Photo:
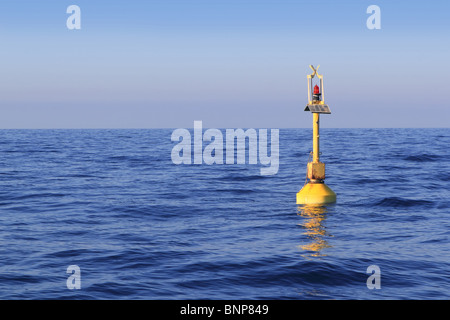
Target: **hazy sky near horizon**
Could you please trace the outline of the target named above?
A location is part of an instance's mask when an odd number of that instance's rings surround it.
[[[426,1],[348,0],[344,1],[256,0],[117,0],[111,1],[97,0],[1,0],[0,5],[0,128],[192,128],[194,120],[203,120],[203,127],[224,128],[290,128],[311,126],[311,115],[303,111],[307,98],[306,76],[310,73],[309,64],[320,65],[319,73],[324,75],[327,102],[333,113],[321,117],[321,127],[449,127],[450,114],[450,2],[446,0]],[[370,30],[366,27],[367,7],[374,4],[381,8],[381,30]],[[73,3],[81,8],[81,30],[68,30],[66,8]]]

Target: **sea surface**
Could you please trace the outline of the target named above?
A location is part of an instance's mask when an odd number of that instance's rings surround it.
[[[354,299],[450,299],[450,129],[321,129],[321,159],[326,165],[326,184],[337,193],[337,203],[323,207],[300,207],[296,205],[296,194],[304,184],[308,159],[312,146],[312,129],[280,129],[279,170],[275,176],[261,176],[261,164],[207,165],[175,165],[171,159],[173,129],[106,130],[0,130],[0,299]],[[74,264],[80,268],[80,289],[68,289],[68,280],[74,276],[66,269]],[[375,284],[374,275],[378,275],[380,289],[369,289],[367,283]],[[379,275],[366,270],[374,265],[380,269]]]

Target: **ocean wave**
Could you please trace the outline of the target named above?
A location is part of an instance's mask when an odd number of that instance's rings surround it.
[[[387,197],[375,202],[376,207],[377,206],[386,207],[393,207],[397,208],[406,207],[422,207],[422,206],[426,207],[434,205],[435,204],[431,201],[425,200],[419,200],[411,199],[396,197]]]
[[[431,154],[418,154],[416,155],[410,155],[403,158],[403,160],[407,161],[418,162],[431,162],[438,161],[440,158],[440,156]]]

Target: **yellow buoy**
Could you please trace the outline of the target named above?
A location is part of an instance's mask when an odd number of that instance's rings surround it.
[[[323,204],[332,203],[336,202],[336,195],[324,182],[318,183],[308,182],[297,194],[296,199],[298,204]]]
[[[313,142],[312,161],[307,164],[307,182],[297,194],[296,201],[297,204],[323,204],[336,202],[336,194],[324,183],[325,177],[325,164],[320,162],[319,139],[319,126],[320,114],[330,114],[331,112],[328,105],[324,104],[323,85],[323,75],[319,75],[317,72],[319,65],[316,70],[313,66],[310,66],[313,71],[313,74],[307,76],[308,80],[308,103],[305,110],[313,113]],[[316,75],[319,79],[319,84],[312,88],[312,80]]]

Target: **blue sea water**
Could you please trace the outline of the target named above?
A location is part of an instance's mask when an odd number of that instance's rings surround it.
[[[278,174],[271,176],[260,176],[260,165],[174,165],[171,159],[172,142],[170,129],[106,130],[0,130],[0,299],[450,299],[450,150],[450,129],[321,129],[321,159],[327,166],[327,183],[337,194],[336,204],[316,208],[296,206],[295,195],[303,185],[312,137],[310,129],[280,129],[280,164]],[[66,283],[69,265],[78,265],[81,271],[81,289],[68,290]],[[380,289],[369,289],[367,268],[373,264],[380,268]]]

